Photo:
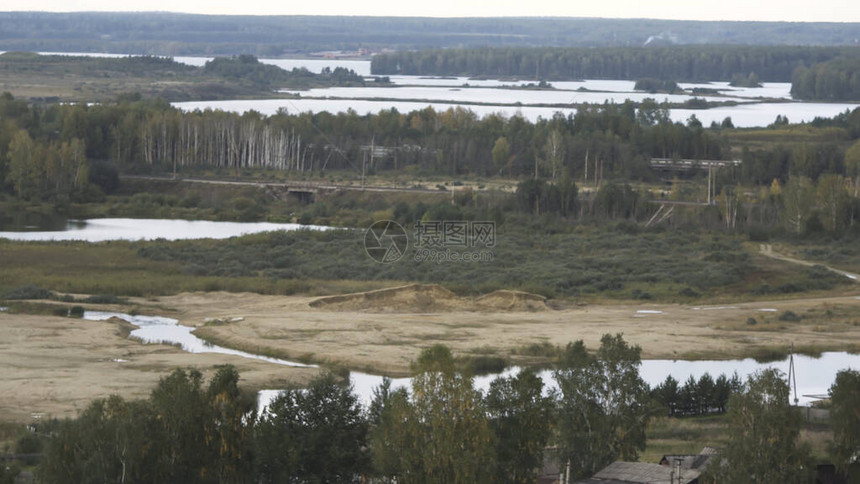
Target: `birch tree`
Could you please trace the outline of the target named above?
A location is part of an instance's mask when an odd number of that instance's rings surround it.
[[[641,349],[637,346],[629,346],[619,333],[614,336],[607,334],[602,337],[600,347],[595,355],[589,354],[582,340],[567,345],[557,367],[553,372],[560,389],[557,400],[557,416],[559,463],[563,470],[569,465],[571,477],[575,479],[590,476],[617,459],[636,460],[639,452],[645,448],[645,430],[648,420],[647,406],[649,399],[648,386],[639,375]]]

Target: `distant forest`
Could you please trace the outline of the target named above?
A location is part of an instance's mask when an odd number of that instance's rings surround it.
[[[797,69],[805,69],[837,59],[860,59],[860,47],[760,46],[694,46],[644,47],[564,48],[487,48],[405,51],[376,55],[372,62],[372,73],[379,75],[398,74],[448,76],[510,76],[554,80],[603,79],[631,79],[651,78],[676,81],[733,81],[755,79],[762,81],[789,82]]]
[[[390,49],[399,50],[456,47],[512,47],[631,46],[683,44],[791,45],[858,45],[860,41],[860,23],[712,22],[637,19],[535,18],[423,18],[312,16],[214,16],[168,13],[93,13],[1,12],[0,17],[0,50],[103,52],[160,55],[227,55],[250,54],[260,56],[293,55],[323,50]]]

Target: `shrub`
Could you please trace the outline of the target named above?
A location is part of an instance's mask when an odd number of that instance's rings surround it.
[[[505,358],[498,356],[480,355],[478,356],[464,358],[463,365],[474,375],[484,375],[496,373],[500,373],[506,369],[509,364]]]
[[[49,299],[53,297],[54,293],[52,291],[33,285],[25,285],[12,290],[3,295],[1,299]]]
[[[795,313],[791,311],[785,311],[778,316],[779,321],[793,322],[797,322],[801,320],[801,316],[800,316]]]
[[[86,298],[81,302],[96,304],[123,304],[127,302],[127,299],[118,297],[114,295],[110,294],[96,294]]]
[[[84,314],[84,308],[81,306],[74,306],[69,310],[68,317],[82,318]]]

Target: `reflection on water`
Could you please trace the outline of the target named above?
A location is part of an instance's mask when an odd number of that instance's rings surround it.
[[[70,221],[64,216],[56,214],[50,214],[21,211],[23,212],[5,213],[0,213],[0,231],[22,232],[43,231],[59,231],[68,230],[68,227],[75,227],[79,225],[80,221]]]
[[[30,231],[2,228],[0,238],[29,241],[74,240],[97,242],[112,240],[152,240],[159,239],[172,240],[209,238],[221,239],[261,232],[283,230],[289,231],[302,230],[326,230],[330,227],[322,226],[263,222],[253,223],[198,221],[167,219],[90,219],[82,221],[71,221],[60,226],[33,225],[34,228]]]

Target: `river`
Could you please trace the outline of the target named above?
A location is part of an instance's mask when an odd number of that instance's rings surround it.
[[[151,240],[160,239],[171,240],[194,239],[222,239],[261,232],[283,230],[287,231],[304,230],[326,230],[331,227],[285,223],[273,223],[261,222],[249,223],[214,221],[197,221],[170,219],[144,219],[110,218],[79,220],[65,220],[65,227],[58,219],[49,217],[43,220],[51,225],[33,225],[23,226],[11,224],[6,226],[0,225],[0,238],[23,241],[56,241],[75,240],[91,242],[99,242],[113,240]]]
[[[209,344],[192,333],[194,328],[182,325],[174,318],[134,315],[112,312],[85,311],[83,319],[99,321],[117,317],[139,327],[129,335],[148,343],[174,344],[191,353],[218,353],[265,361],[286,366],[311,367],[315,366],[257,355]],[[731,375],[736,372],[743,379],[755,372],[767,368],[775,368],[787,373],[789,368],[788,359],[764,364],[748,358],[740,360],[643,360],[640,369],[640,376],[651,386],[659,385],[669,374],[682,383],[692,376],[697,379],[707,372],[716,378],[721,374]],[[827,352],[816,358],[803,355],[795,355],[795,364],[797,379],[797,391],[800,404],[807,405],[816,399],[808,395],[825,395],[839,370],[850,368],[860,370],[860,355],[843,352]],[[350,381],[361,402],[366,406],[372,400],[374,390],[382,383],[383,376],[359,372],[350,372]],[[513,366],[502,373],[475,377],[475,386],[484,392],[488,389],[491,381],[498,377],[512,375],[520,370]],[[259,397],[259,405],[262,410],[281,390],[261,390]],[[544,370],[539,373],[547,389],[556,388],[550,370]],[[393,388],[408,387],[411,380],[407,378],[396,378],[391,380]]]

